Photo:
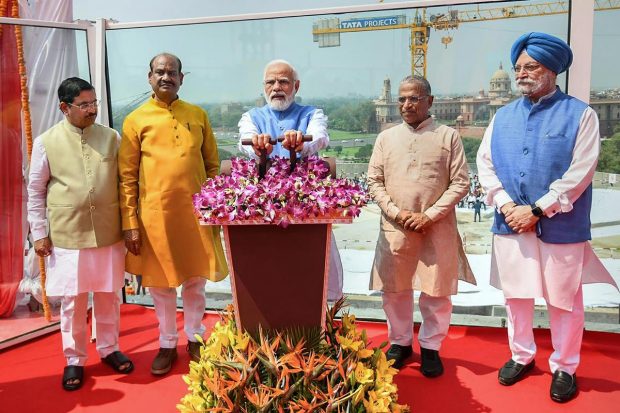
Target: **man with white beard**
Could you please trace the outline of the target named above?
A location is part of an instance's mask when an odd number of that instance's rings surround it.
[[[296,71],[291,64],[283,60],[273,60],[266,65],[264,72],[264,94],[267,104],[261,108],[255,108],[243,114],[238,124],[241,139],[252,138],[253,146],[244,146],[239,141],[239,149],[250,157],[258,158],[261,150],[266,149],[269,156],[289,157],[289,150],[292,146],[301,157],[309,156],[328,146],[329,138],[327,131],[327,119],[322,110],[311,106],[303,106],[295,103],[295,96],[301,84]],[[270,145],[269,140],[281,136],[286,137],[283,142]],[[313,141],[305,143],[301,141],[304,134],[312,135]]]
[[[238,124],[240,137],[239,150],[251,158],[258,159],[262,150],[266,150],[268,157],[278,156],[288,158],[290,154],[289,149],[294,147],[298,157],[306,157],[317,153],[328,146],[329,140],[327,129],[327,117],[322,110],[313,106],[305,106],[295,103],[295,96],[300,86],[300,81],[296,70],[291,64],[284,60],[273,60],[266,65],[264,71],[264,94],[267,104],[260,108],[254,108],[243,114]],[[343,273],[341,259],[332,233],[329,276],[328,275],[328,300],[336,300],[342,296]],[[284,136],[284,141],[272,145],[269,140]],[[245,146],[240,143],[244,139],[252,139],[252,146]],[[312,135],[312,142],[302,142],[303,135]]]
[[[590,244],[590,213],[592,201],[592,181],[597,163],[600,145],[599,126],[596,114],[586,103],[564,93],[556,86],[556,77],[570,66],[573,57],[570,47],[562,40],[544,33],[533,32],[522,35],[512,46],[511,57],[517,85],[523,97],[498,110],[486,131],[477,156],[479,181],[487,193],[487,204],[495,206],[495,212],[491,274],[491,285],[502,289],[506,300],[509,345],[512,357],[499,371],[499,384],[510,386],[523,379],[535,364],[536,346],[532,330],[535,298],[544,297],[548,308],[553,351],[549,359],[549,367],[553,376],[550,388],[551,400],[562,403],[571,400],[577,393],[576,370],[580,360],[580,351],[584,326],[584,311],[582,284],[597,282],[616,284],[594,253]]]

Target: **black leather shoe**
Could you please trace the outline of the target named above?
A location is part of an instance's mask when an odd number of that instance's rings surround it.
[[[563,371],[556,370],[553,377],[550,389],[550,396],[553,401],[560,403],[566,402],[572,399],[575,395],[577,391],[577,383],[575,374],[571,375]]]
[[[421,368],[420,370],[423,375],[428,378],[437,377],[443,374],[444,369],[441,360],[439,356],[438,351],[429,349],[421,348]]]
[[[532,360],[529,364],[525,365],[518,363],[511,359],[499,370],[498,379],[500,384],[507,386],[512,385],[524,378],[525,374],[533,368],[535,364],[535,360]]]
[[[386,354],[387,361],[394,360],[392,367],[398,369],[402,368],[406,359],[410,357],[413,353],[412,346],[403,346],[396,344],[392,344]]]

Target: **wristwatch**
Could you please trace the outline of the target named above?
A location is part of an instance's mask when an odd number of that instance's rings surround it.
[[[544,214],[543,210],[537,205],[536,204],[532,204],[531,207],[531,211],[534,216],[538,217],[542,217]]]

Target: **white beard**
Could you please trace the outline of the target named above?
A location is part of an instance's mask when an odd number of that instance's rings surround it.
[[[289,96],[285,96],[284,100],[275,99],[269,98],[268,101],[269,106],[274,110],[279,111],[285,111],[291,106],[295,99],[295,95],[294,93]]]
[[[541,77],[537,83],[529,79],[517,81],[517,86],[523,95],[528,96],[539,93],[541,90],[554,89],[555,83],[555,78],[547,72],[546,74]]]

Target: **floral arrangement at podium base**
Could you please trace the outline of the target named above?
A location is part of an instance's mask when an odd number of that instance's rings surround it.
[[[340,322],[334,318],[344,305],[344,299],[340,299],[326,314],[326,324],[320,339],[312,343],[292,334],[279,333],[271,338],[261,333],[259,340],[252,339],[248,334],[237,329],[232,305],[225,309],[206,342],[202,341],[201,357],[198,362],[190,361],[190,372],[182,378],[188,385],[188,392],[177,406],[180,412],[361,412],[369,413],[408,412],[410,407],[397,404],[397,388],[392,379],[398,371],[391,367],[393,361],[387,361],[383,348],[386,342],[375,348],[369,348],[365,330],[357,330],[354,316],[344,313]]]

